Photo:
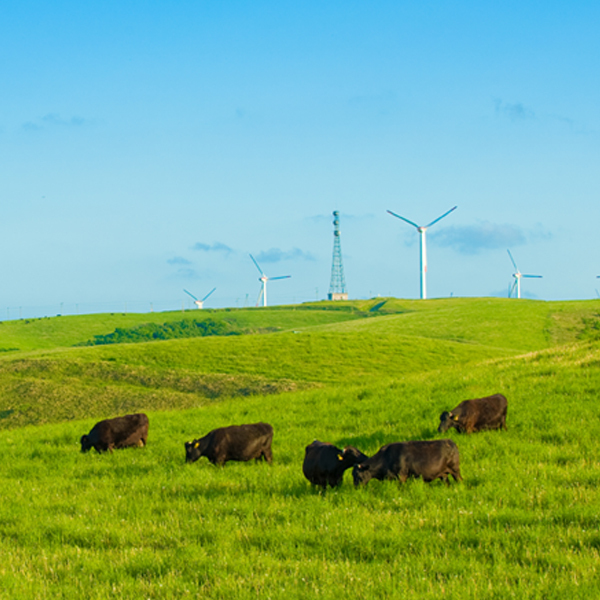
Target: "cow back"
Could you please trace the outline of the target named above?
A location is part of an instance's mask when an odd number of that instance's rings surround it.
[[[186,461],[192,462],[203,456],[207,457],[209,461],[215,464],[223,464],[229,460],[238,461],[247,461],[253,459],[264,458],[268,463],[272,460],[271,445],[274,430],[270,424],[260,422],[252,424],[234,425],[215,429],[202,438],[186,444]]]
[[[145,445],[147,440],[149,421],[147,415],[143,413],[137,413],[104,420],[96,423],[87,436],[82,436],[81,441],[82,451],[86,451],[93,447],[99,452],[109,450],[128,447],[132,446]]]

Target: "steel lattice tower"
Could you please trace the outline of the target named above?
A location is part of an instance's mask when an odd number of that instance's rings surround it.
[[[347,300],[348,296],[343,269],[340,236],[340,232],[339,211],[333,211],[334,237],[332,268],[330,287],[328,295],[328,300]]]

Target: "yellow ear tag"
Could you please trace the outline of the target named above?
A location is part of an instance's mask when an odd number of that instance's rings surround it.
[[[197,442],[194,444],[194,448],[198,449],[197,448],[199,447],[199,442]]]
[[[338,454],[338,460],[342,461],[343,460],[343,456],[342,454]]]
[[[455,415],[451,418],[453,418],[453,420],[457,421],[458,419],[458,415]]]

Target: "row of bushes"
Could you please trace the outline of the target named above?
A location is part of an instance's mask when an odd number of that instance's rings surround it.
[[[95,336],[90,340],[76,345],[80,346],[89,346],[124,343],[134,343],[151,341],[210,336],[237,335],[241,333],[232,329],[229,323],[222,321],[217,321],[211,318],[202,320],[184,320],[160,324],[154,323],[148,323],[130,328],[116,328],[112,333]]]

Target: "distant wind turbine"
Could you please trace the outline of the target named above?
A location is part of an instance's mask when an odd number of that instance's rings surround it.
[[[204,301],[216,290],[216,286],[201,300],[200,300],[188,291],[184,289],[183,291],[190,296],[191,296],[198,309],[202,309]]]
[[[273,277],[269,277],[265,275],[265,274],[252,255],[250,253],[250,257],[254,263],[261,274],[259,281],[261,281],[261,290],[257,302],[256,306],[259,306],[262,298],[264,307],[267,307],[267,281],[272,280],[277,280],[281,279],[290,278],[290,275]]]
[[[427,261],[426,252],[426,233],[427,229],[448,215],[458,207],[454,205],[454,207],[427,225],[421,226],[387,209],[388,213],[402,220],[416,228],[420,236],[420,298],[425,300],[427,296],[426,287]]]
[[[515,280],[512,286],[509,290],[509,297],[510,299],[513,295],[516,287],[517,293],[517,298],[520,299],[521,297],[521,278],[542,278],[542,276],[540,275],[522,274],[519,270],[514,260],[512,255],[508,249],[507,251],[516,271],[513,275]]]

